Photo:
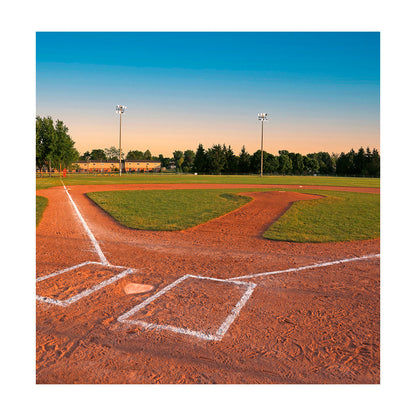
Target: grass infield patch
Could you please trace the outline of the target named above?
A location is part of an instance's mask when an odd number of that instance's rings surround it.
[[[380,232],[380,196],[357,193],[344,193],[337,191],[312,191],[298,189],[297,192],[312,192],[328,197],[318,201],[308,201],[295,203],[282,218],[265,232],[264,237],[278,240],[304,242],[344,241],[379,238]],[[67,185],[81,185],[131,183],[188,183],[261,184],[276,185],[281,189],[290,184],[305,185],[363,187],[380,187],[380,178],[363,178],[287,176],[271,176],[259,177],[255,175],[217,175],[196,175],[151,174],[112,176],[85,174],[68,175],[63,181]],[[233,205],[233,201],[229,201],[230,205],[223,205],[226,199],[224,190],[207,190],[203,192],[222,192],[223,198],[216,197],[217,207],[209,206],[207,212],[198,212],[200,208],[204,211],[206,202],[196,200],[191,202],[183,194],[178,201],[167,192],[202,192],[198,190],[178,191],[140,191],[144,192],[163,192],[165,200],[161,200],[160,194],[156,199],[154,205],[148,205],[147,201],[140,207],[134,205],[129,207],[128,201],[113,201],[124,207],[125,217],[132,225],[126,225],[134,228],[164,230],[177,230],[187,228],[207,221],[239,207],[244,201]],[[36,190],[62,185],[61,179],[56,175],[52,177],[36,178]],[[103,202],[94,201],[123,224],[125,218],[117,218],[117,212],[111,212],[111,198],[101,198]],[[46,206],[37,198],[37,225]],[[243,191],[247,192],[251,189],[239,190],[227,190],[227,196]],[[147,220],[139,221],[137,212]],[[180,217],[195,216],[188,221]],[[264,189],[253,189],[253,191],[267,191]],[[216,203],[212,200],[211,205]]]
[[[44,211],[46,208],[48,204],[48,199],[44,197],[36,195],[36,227],[39,224],[43,215]]]
[[[262,235],[266,238],[276,240],[299,242],[330,242],[360,240],[380,238],[380,194],[369,194],[319,190],[315,193],[326,197],[318,200],[301,201],[295,202],[287,212]]]
[[[153,190],[104,192],[89,193],[88,196],[120,223],[131,228],[146,230],[183,230],[211,220],[238,208],[251,200],[246,196],[238,195],[238,192],[247,192],[252,191],[267,192],[267,189],[245,189],[243,190]],[[300,242],[330,242],[359,240],[379,238],[380,232],[380,194],[370,194],[320,190],[313,193],[325,196],[320,200],[301,201],[295,202],[287,212],[264,233],[263,237],[274,240]],[[310,190],[297,190],[297,192],[310,193]]]
[[[88,197],[108,213],[121,224],[130,228],[145,230],[161,230],[172,231],[183,230],[211,220],[232,211],[249,202],[251,198],[230,192],[226,192],[222,189],[214,189],[210,190],[143,190],[87,193]]]

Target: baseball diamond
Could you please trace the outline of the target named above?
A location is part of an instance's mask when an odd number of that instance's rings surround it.
[[[300,186],[224,184],[126,184],[61,186],[36,191],[38,195],[48,198],[48,204],[37,230],[37,383],[164,383],[219,383],[223,384],[280,383],[380,383],[380,239],[329,243],[298,243],[268,240],[261,236],[295,202],[320,198],[313,190],[322,189],[379,193],[379,188],[303,186],[304,193],[297,192]],[[250,202],[220,217],[182,231],[147,231],[131,229],[121,225],[86,196],[89,192],[154,189],[234,189],[250,197]],[[136,292],[125,289],[132,283],[147,289]]]

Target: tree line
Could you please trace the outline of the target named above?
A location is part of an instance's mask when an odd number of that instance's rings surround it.
[[[87,151],[79,157],[79,161],[88,161],[92,160],[99,161],[119,161],[120,157],[119,149],[114,146],[103,149],[93,149],[91,152]],[[152,156],[150,150],[142,151],[134,150],[130,150],[125,157],[124,152],[121,152],[121,157],[123,161],[125,159],[130,160],[159,160],[159,158]]]
[[[380,177],[380,156],[377,149],[361,148],[356,153],[352,148],[349,152],[338,154],[325,152],[309,153],[305,155],[280,149],[276,155],[263,150],[263,174],[296,175],[327,175]],[[260,174],[261,150],[257,151],[250,155],[243,146],[239,154],[235,154],[230,146],[217,144],[205,150],[201,143],[196,150],[176,150],[172,153],[172,157],[164,157],[163,153],[156,157],[152,155],[150,151],[131,150],[125,155],[121,155],[123,160],[159,160],[162,167],[168,169],[175,166],[177,172],[207,174]],[[78,161],[98,160],[107,161],[118,161],[120,156],[119,151],[115,146],[104,149],[94,149],[81,155],[74,147],[75,143],[68,134],[68,129],[62,121],[58,120],[54,123],[51,117],[43,117],[36,116],[36,164],[39,169],[48,166],[55,169],[64,168],[70,168],[72,164]]]
[[[376,148],[371,151],[368,147],[365,152],[362,147],[356,152],[352,149],[347,153],[338,154],[325,152],[310,153],[305,155],[280,149],[276,155],[263,150],[263,174],[311,175],[315,174],[326,175],[355,176],[361,176],[380,177],[380,156]],[[177,150],[173,152],[173,159],[165,159],[161,154],[159,158],[163,166],[167,167],[167,163],[173,161],[178,172],[195,172],[204,174],[260,174],[261,150],[257,151],[250,155],[243,146],[239,154],[235,154],[230,146],[217,144],[205,150],[201,143],[195,152],[191,150],[181,151]]]

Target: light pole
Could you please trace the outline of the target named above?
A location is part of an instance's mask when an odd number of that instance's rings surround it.
[[[127,107],[122,105],[117,105],[116,108],[116,112],[120,114],[119,134],[119,174],[121,177],[121,169],[122,171],[121,162],[121,117]]]
[[[261,178],[263,175],[263,124],[264,120],[267,120],[267,113],[258,113],[258,120],[262,121],[261,122],[261,159],[260,174]]]

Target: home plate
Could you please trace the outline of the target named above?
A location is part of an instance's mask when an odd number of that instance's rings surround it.
[[[127,283],[124,288],[124,292],[127,294],[133,294],[144,293],[152,290],[155,288],[151,285],[149,285],[134,283]]]

